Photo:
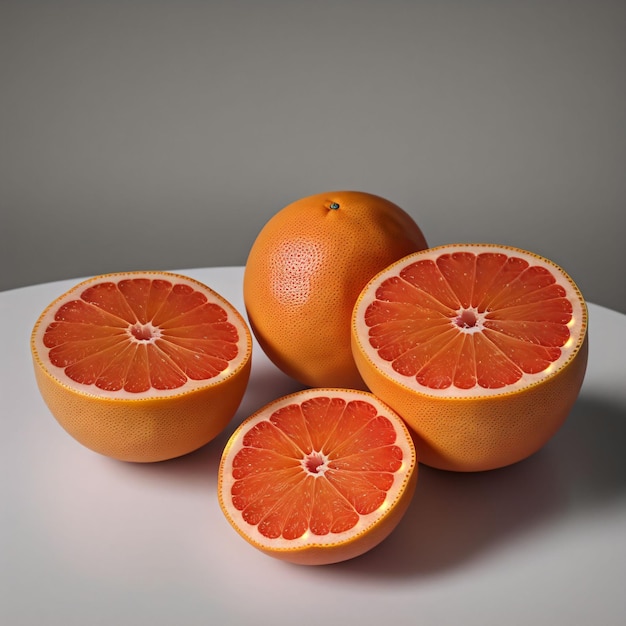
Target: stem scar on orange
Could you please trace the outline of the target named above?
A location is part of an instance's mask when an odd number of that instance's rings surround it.
[[[37,384],[45,402],[61,426],[80,443],[101,454],[122,460],[144,462],[165,460],[186,454],[206,444],[222,431],[235,413],[243,397],[250,374],[252,339],[245,321],[229,302],[205,285],[188,277],[166,272],[127,272],[97,276],[80,283],[50,304],[37,320],[31,336],[31,347]]]
[[[515,463],[538,451],[560,428],[578,397],[587,366],[587,309],[580,291],[565,271],[549,260],[517,248],[488,244],[456,244],[437,247],[407,256],[375,276],[362,291],[354,308],[352,322],[352,346],[357,365],[370,390],[399,413],[416,433],[416,445],[421,462],[442,469],[465,471],[487,470]]]
[[[295,393],[273,401],[243,422],[231,436],[223,452],[218,472],[218,497],[220,506],[228,522],[249,543],[270,556],[300,564],[317,565],[339,562],[361,555],[380,543],[394,530],[406,511],[414,493],[417,479],[417,459],[412,439],[403,421],[388,407],[370,393],[355,390],[315,388]]]
[[[251,247],[244,272],[244,302],[252,330],[263,350],[274,364],[291,377],[308,386],[365,388],[350,350],[350,317],[358,294],[370,278],[396,260],[427,246],[424,236],[414,220],[398,206],[376,195],[354,191],[335,191],[303,198],[283,208],[265,224]]]

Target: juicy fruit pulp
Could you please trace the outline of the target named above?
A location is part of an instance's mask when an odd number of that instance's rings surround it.
[[[49,349],[48,356],[52,365],[63,369],[66,375],[76,382],[106,391],[124,391],[134,394],[155,390],[175,390],[191,381],[207,381],[225,371],[230,361],[237,356],[239,336],[237,329],[228,319],[228,313],[217,303],[208,301],[206,296],[189,285],[158,278],[129,278],[118,281],[98,282],[82,291],[79,297],[61,305],[44,331],[43,344]]]
[[[336,191],[303,198],[285,207],[270,219],[258,235],[249,253],[244,274],[244,301],[252,329],[261,347],[274,364],[287,374],[307,386],[364,388],[364,384],[355,365],[350,346],[350,317],[359,292],[371,277],[394,261],[427,245],[420,229],[410,216],[396,205],[375,195],[351,191]]]
[[[587,355],[586,332],[586,308],[578,289],[562,269],[534,254],[504,246],[478,245],[445,246],[409,256],[374,278],[361,295],[353,316],[353,347],[359,368],[370,389],[401,414],[420,436],[416,444],[422,461],[440,468],[465,470],[490,469],[518,461],[539,449],[558,429],[577,397],[584,375]]]
[[[436,259],[417,260],[400,271],[398,276],[386,279],[378,288],[376,301],[369,305],[365,313],[365,321],[370,330],[370,342],[381,358],[391,363],[394,370],[403,376],[414,377],[418,383],[432,389],[471,389],[478,386],[485,390],[501,388],[519,381],[524,375],[541,373],[561,356],[563,346],[571,340],[569,328],[573,323],[573,308],[564,288],[557,283],[552,273],[543,266],[531,265],[524,259],[495,252],[460,252],[443,255]],[[410,315],[403,319],[401,337],[393,334],[399,322],[388,319],[390,311],[398,312],[406,306],[411,308]]]
[[[219,471],[219,492],[220,504],[228,520],[243,537],[258,548],[276,557],[301,563],[318,564],[340,561],[363,553],[384,539],[396,525],[407,507],[415,486],[417,471],[415,452],[409,435],[400,419],[369,393],[334,389],[313,389],[287,396],[272,403],[244,422],[233,435],[225,448]]]
[[[37,380],[44,399],[61,425],[84,445],[105,455],[132,461],[162,460],[187,453],[205,444],[223,429],[238,407],[246,387],[250,369],[251,337],[244,321],[231,305],[205,285],[183,276],[162,272],[130,272],[96,277],[78,285],[55,301],[42,314],[34,328],[31,343]]]

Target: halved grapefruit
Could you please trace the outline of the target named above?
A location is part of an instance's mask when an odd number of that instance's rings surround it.
[[[273,401],[243,422],[232,435],[223,451],[218,478],[219,503],[228,521],[243,538],[258,549],[274,557],[301,564],[316,565],[338,562],[359,556],[377,545],[391,533],[405,513],[414,492],[417,478],[416,454],[409,432],[401,419],[377,398],[364,391],[316,388],[298,392]]]
[[[371,391],[401,415],[415,432],[419,461],[431,466],[448,470],[473,471],[497,468],[522,460],[540,449],[560,428],[579,394],[587,364],[587,310],[582,295],[574,282],[557,264],[530,252],[506,246],[487,244],[458,244],[441,246],[410,255],[377,274],[361,292],[352,315],[352,348],[359,371]]]
[[[251,362],[251,335],[243,318],[229,302],[202,283],[181,275],[167,272],[127,272],[97,276],[80,283],[50,304],[35,323],[31,338],[31,347],[38,386],[45,402],[63,428],[85,446],[104,455],[122,460],[144,462],[165,460],[186,454],[204,445],[221,432],[236,412],[247,386]]]

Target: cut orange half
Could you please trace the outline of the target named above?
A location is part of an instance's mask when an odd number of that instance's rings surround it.
[[[104,455],[127,461],[159,461],[183,455],[203,446],[221,432],[236,412],[245,391],[250,373],[251,335],[243,318],[229,302],[202,283],[181,275],[165,272],[127,272],[97,276],[80,283],[50,304],[36,322],[31,339],[31,347],[38,386],[45,402],[62,427],[83,445]]]
[[[571,278],[558,265],[533,253],[506,246],[486,244],[445,245],[409,255],[375,276],[361,293],[354,308],[352,322],[352,349],[360,372],[370,390],[400,414],[417,434],[416,445],[421,462],[438,468],[465,471],[493,469],[522,460],[540,449],[557,431],[569,413],[582,385],[587,363],[587,310],[582,295]]]
[[[342,561],[361,555],[378,544],[390,534],[405,513],[414,491],[417,478],[416,454],[409,432],[401,419],[377,398],[366,392],[352,390],[316,388],[303,391],[275,400],[244,421],[231,436],[224,450],[219,468],[218,485],[219,503],[228,521],[243,538],[260,550],[277,558],[301,564],[318,565]]]

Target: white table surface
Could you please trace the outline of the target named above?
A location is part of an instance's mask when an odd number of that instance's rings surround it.
[[[626,316],[590,303],[590,360],[581,395],[564,427],[542,451],[516,466],[480,474],[453,474],[421,467],[415,498],[400,526],[383,544],[362,557],[334,566],[308,568],[287,564],[263,555],[244,542],[224,520],[216,499],[216,470],[226,437],[243,418],[270,400],[300,388],[271,365],[255,343],[251,381],[239,411],[224,434],[197,452],[177,460],[151,465],[128,464],[104,458],[73,441],[50,415],[36,389],[28,342],[34,321],[46,305],[78,281],[72,280],[0,292],[1,345],[0,354],[0,623],[4,626],[47,626],[251,624],[314,626],[341,624],[400,624],[485,626],[544,625],[625,626],[626,615]],[[182,270],[217,290],[242,312],[242,267]]]

